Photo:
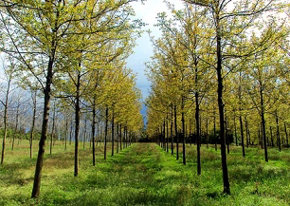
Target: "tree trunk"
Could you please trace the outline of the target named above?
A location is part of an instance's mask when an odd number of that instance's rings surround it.
[[[105,112],[105,129],[104,144],[104,160],[106,160],[107,146],[107,140],[108,126],[108,107],[106,107]]]
[[[125,147],[126,145],[125,144],[126,140],[125,137],[126,139],[126,134],[125,125],[123,128],[123,149],[127,147]]]
[[[117,139],[116,143],[117,141],[117,153],[119,153],[119,134],[120,136],[119,131],[119,124],[117,124],[116,131]]]
[[[65,129],[64,142],[64,148],[66,151],[67,147],[67,141],[68,127],[68,118],[66,115]]]
[[[217,151],[217,143],[216,130],[216,121],[215,110],[214,113],[214,135],[215,147],[215,151]]]
[[[264,114],[265,112],[264,103],[263,90],[263,86],[261,80],[260,83],[260,100],[261,112],[261,116],[262,134],[264,145],[264,149],[265,161],[268,162],[268,154],[267,149],[266,132],[266,126]]]
[[[273,138],[272,127],[270,125],[270,130],[271,142],[271,146],[274,147],[274,142]]]
[[[15,136],[17,133],[18,128],[19,116],[20,101],[20,99],[18,99],[17,106],[16,115],[16,119],[15,128],[12,141],[12,151],[14,148]]]
[[[35,125],[36,113],[37,95],[37,91],[36,89],[33,97],[33,116],[31,129],[30,134],[30,158],[32,158],[32,154],[33,138],[34,129]]]
[[[207,148],[209,148],[209,122],[207,121],[209,121],[207,117],[206,122],[206,138]]]
[[[228,155],[230,152],[229,142],[228,133],[228,121],[226,117],[225,119],[225,133],[226,137],[227,151]]]
[[[71,120],[70,131],[69,141],[69,145],[71,145],[72,140],[73,126],[73,120]]]
[[[289,147],[288,136],[287,128],[286,123],[285,121],[284,123],[284,127],[286,142],[286,146]]]
[[[40,192],[40,188],[42,172],[43,164],[43,158],[45,150],[45,142],[47,137],[48,121],[49,111],[50,107],[49,102],[50,104],[51,91],[51,87],[53,75],[53,67],[54,57],[50,57],[47,70],[46,83],[46,85],[44,91],[44,107],[42,124],[42,128],[41,135],[39,143],[39,148],[37,160],[35,170],[34,181],[33,186],[32,193],[31,197],[34,198],[38,197]],[[52,45],[54,48],[54,43]]]
[[[163,130],[161,131],[163,131],[162,135],[163,139],[163,149],[166,150],[166,143],[165,145],[166,139],[166,132],[165,119],[163,121]]]
[[[87,119],[85,116],[85,123],[84,128],[83,141],[83,149],[85,149],[86,135],[87,131],[86,133],[87,127]]]
[[[4,161],[5,152],[5,148],[7,135],[8,114],[8,106],[9,98],[10,88],[12,79],[10,76],[8,80],[8,85],[7,87],[5,100],[4,111],[4,135],[2,145],[2,150],[1,161],[1,165],[3,165]]]
[[[237,133],[236,120],[236,116],[234,111],[234,130],[235,138],[236,146],[238,146],[238,142]]]
[[[176,145],[176,160],[180,159],[179,158],[179,142],[178,138],[179,138],[177,126],[177,107],[178,106],[174,105],[174,119],[175,129]]]
[[[280,152],[281,150],[281,145],[280,134],[279,123],[279,119],[277,109],[275,110],[276,124],[276,131],[277,139],[277,143],[279,150]]]
[[[167,154],[169,151],[169,126],[168,121],[168,117],[167,115],[166,124],[166,148]]]
[[[120,143],[119,142],[120,152],[122,149],[122,126],[120,123],[119,130],[119,141]]]
[[[195,114],[196,130],[196,136],[197,152],[197,174],[200,175],[201,173],[201,168],[200,151],[200,143],[201,145],[200,131],[199,116],[200,118],[199,109],[199,93],[197,92],[195,92]]]
[[[182,97],[181,107],[182,115],[181,121],[182,125],[182,132],[183,148],[183,164],[186,165],[186,154],[185,139],[185,119],[184,114],[185,116],[184,111],[184,97]]]
[[[174,140],[173,135],[173,110],[171,113],[170,125],[170,129],[171,143],[171,155],[175,154],[174,153],[174,143],[173,138]]]
[[[216,71],[217,69],[218,89],[218,102],[220,121],[220,128],[221,148],[222,168],[223,173],[223,177],[224,193],[229,194],[230,194],[230,187],[228,177],[227,161],[226,154],[225,144],[224,115],[223,95],[223,87],[222,66],[222,59],[221,42],[221,38],[219,21],[220,21],[218,14],[216,17],[216,31],[217,37],[216,35],[217,45],[217,66]]]
[[[243,123],[242,116],[241,115],[239,116],[240,126],[241,140],[242,150],[242,154],[244,158],[245,156],[245,151],[244,142],[244,138]]]
[[[91,137],[92,153],[93,159],[92,162],[94,167],[95,165],[95,129],[96,119],[95,121],[96,115],[96,95],[94,95],[93,99],[92,110],[92,114],[91,133],[92,139]]]
[[[250,140],[250,135],[248,125],[247,117],[245,117],[245,125],[246,129],[245,127],[246,131],[246,147],[248,148]]]
[[[56,107],[55,102],[54,100],[53,114],[52,125],[52,129],[50,137],[51,137],[50,140],[50,155],[52,155],[52,148],[53,144],[52,146],[54,134],[55,124],[55,115],[56,111],[55,113]]]
[[[74,167],[74,175],[75,177],[78,176],[78,151],[79,139],[79,135],[80,117],[80,83],[81,75],[79,71],[77,75],[76,88],[76,92],[75,115],[75,150]],[[81,67],[81,61],[79,64],[79,67]]]
[[[115,128],[114,124],[114,120],[115,122],[114,117],[114,109],[112,109],[112,115],[111,126],[112,128],[111,129],[112,135],[111,133],[112,137],[112,152],[111,156],[114,156],[114,140],[115,142],[114,137],[114,126]]]

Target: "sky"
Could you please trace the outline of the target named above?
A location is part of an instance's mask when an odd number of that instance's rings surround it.
[[[141,90],[143,98],[143,104],[141,113],[145,117],[146,113],[146,109],[144,103],[144,101],[149,94],[150,88],[150,83],[147,78],[145,74],[146,67],[145,64],[146,62],[150,61],[150,58],[153,54],[153,47],[150,40],[148,33],[144,32],[142,36],[136,41],[137,44],[133,51],[133,54],[128,58],[127,63],[128,68],[132,69],[137,76],[137,87]],[[156,20],[157,14],[161,12],[165,12],[169,11],[166,4],[163,0],[147,0],[142,3],[140,1],[132,3],[132,7],[133,7],[136,13],[136,18],[141,19],[147,25],[142,29],[146,30],[150,29],[154,37],[160,37],[160,31],[154,26],[157,22]],[[169,2],[175,5],[176,9],[182,8],[183,4],[182,0],[170,0]]]

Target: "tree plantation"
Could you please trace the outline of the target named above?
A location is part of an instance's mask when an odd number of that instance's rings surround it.
[[[0,129],[1,151],[0,180],[0,205],[213,205],[290,205],[289,94],[289,2],[284,0],[177,0],[173,1],[101,0],[0,0]],[[151,45],[150,58],[141,63],[146,66],[147,85],[138,62],[145,59],[146,43]],[[144,22],[148,16],[156,19],[153,30],[148,30],[152,22]],[[163,5],[165,11],[153,13],[157,8],[153,5]],[[152,10],[142,9],[142,14],[138,12],[138,6],[146,8],[147,4]],[[145,36],[149,37],[150,41],[137,44]],[[137,55],[136,48],[140,48],[144,53]],[[133,57],[133,66],[128,66]],[[148,96],[145,89],[150,89]]]

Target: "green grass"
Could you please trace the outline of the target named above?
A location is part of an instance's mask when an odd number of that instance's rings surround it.
[[[110,158],[110,148],[107,161],[103,160],[102,145],[97,146],[96,167],[91,166],[92,155],[87,143],[87,149],[80,149],[80,173],[78,177],[73,177],[73,143],[65,152],[61,142],[57,143],[53,150],[52,157],[46,153],[41,188],[41,195],[37,201],[30,199],[35,163],[35,158],[30,159],[26,142],[22,142],[13,152],[8,147],[4,166],[0,166],[0,205],[106,205],[110,206],[121,205],[213,205],[259,205],[263,206],[270,205],[276,206],[281,205],[290,205],[290,180],[289,176],[290,156],[289,149],[279,152],[274,148],[269,150],[269,162],[265,163],[262,149],[250,148],[246,149],[246,158],[242,157],[240,147],[231,146],[231,151],[228,157],[229,174],[232,195],[222,195],[222,181],[220,151],[216,151],[211,147],[202,146],[201,150],[202,160],[202,175],[196,176],[196,145],[187,145],[187,166],[182,165],[182,158],[176,161],[174,156],[164,151],[156,144],[135,144]],[[35,147],[34,158],[37,151]]]

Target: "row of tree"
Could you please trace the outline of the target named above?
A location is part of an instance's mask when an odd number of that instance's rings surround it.
[[[148,110],[148,124],[147,131],[151,137],[155,137],[167,151],[170,146],[173,155],[174,143],[176,143],[176,159],[179,159],[179,143],[182,143],[182,152],[183,164],[186,164],[186,142],[195,142],[197,146],[197,175],[201,174],[200,146],[201,142],[208,143],[220,144],[224,187],[224,192],[230,194],[230,187],[228,177],[226,151],[230,152],[230,143],[234,140],[237,145],[241,145],[242,156],[246,156],[245,146],[260,144],[264,150],[266,162],[268,159],[267,146],[278,146],[280,151],[284,145],[288,147],[289,101],[288,97],[289,89],[289,26],[284,11],[286,5],[281,1],[245,1],[217,0],[213,1],[191,0],[186,0],[185,9],[176,11],[172,5],[168,4],[171,18],[165,13],[158,14],[158,26],[161,31],[161,38],[151,38],[154,45],[154,54],[148,65],[148,76],[152,83],[152,91],[147,100]]]
[[[98,137],[104,140],[104,160],[107,156],[107,145],[110,127],[111,131],[112,153],[114,156],[115,147],[114,143],[117,139],[117,151],[128,145],[143,126],[143,121],[140,111],[140,92],[135,85],[135,77],[131,70],[126,68],[126,59],[132,50],[135,38],[139,36],[139,30],[142,25],[140,21],[132,19],[134,12],[129,4],[133,0],[116,0],[108,1],[86,0],[77,0],[73,1],[59,0],[44,1],[40,0],[23,1],[17,0],[2,0],[0,4],[0,29],[1,52],[5,53],[5,73],[8,78],[8,84],[4,85],[5,95],[1,102],[3,106],[3,137],[1,163],[3,164],[4,160],[9,116],[9,96],[12,85],[17,85],[23,88],[26,96],[32,95],[32,105],[27,112],[31,120],[30,128],[25,128],[30,134],[30,156],[32,156],[33,131],[40,128],[39,149],[36,163],[32,197],[39,197],[46,139],[50,137],[50,153],[52,153],[53,141],[58,138],[64,140],[65,149],[68,140],[75,143],[74,158],[74,177],[79,173],[78,157],[80,133],[82,132],[84,143],[90,139],[92,149],[93,165],[95,165],[95,154],[96,130],[98,133]],[[41,120],[41,125],[37,125],[37,118]],[[90,133],[90,138],[86,138],[86,133]],[[43,106],[38,108],[39,100]],[[82,121],[85,126],[81,129]],[[42,114],[41,118],[36,114]]]

